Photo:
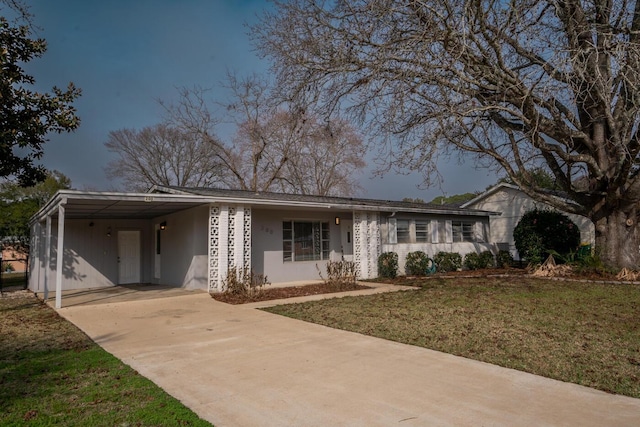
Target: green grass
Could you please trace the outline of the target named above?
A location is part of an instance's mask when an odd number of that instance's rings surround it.
[[[333,327],[436,350],[632,397],[640,398],[640,285],[563,282],[523,278],[509,279],[424,279],[419,290],[358,297],[343,298],[268,308],[267,311]]]
[[[153,383],[93,343],[87,336],[34,297],[25,293],[22,297],[0,297],[0,426],[49,426],[53,425],[84,426],[211,426]]]

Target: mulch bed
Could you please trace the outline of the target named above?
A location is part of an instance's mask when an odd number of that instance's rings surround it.
[[[369,289],[369,287],[360,284],[346,285],[337,288],[333,285],[321,283],[301,286],[277,288],[264,288],[251,295],[237,295],[226,293],[212,293],[211,295],[215,300],[235,305],[256,302],[290,298],[294,297],[336,293],[357,290]]]
[[[238,295],[223,293],[211,293],[212,298],[222,302],[235,305],[248,303],[313,295],[336,293],[357,290],[368,289],[369,287],[359,284],[342,287],[338,289],[331,285],[324,283],[319,283],[304,286],[277,288],[265,288],[251,295]],[[532,273],[525,268],[497,268],[495,269],[469,270],[434,274],[426,276],[416,277],[400,276],[395,279],[381,278],[370,280],[376,282],[414,286],[419,286],[424,283],[424,279],[477,277],[516,276],[526,276]],[[619,282],[613,274],[609,274],[593,272],[577,272],[565,277],[548,279],[597,281],[610,282]]]
[[[500,268],[473,270],[466,270],[442,273],[437,273],[425,276],[399,276],[394,279],[382,278],[374,279],[371,281],[388,283],[397,285],[416,286],[422,286],[426,280],[442,279],[471,278],[520,277],[534,277],[532,269],[512,267],[510,268]],[[595,282],[610,283],[636,283],[631,281],[617,278],[616,274],[608,272],[591,270],[573,270],[564,275],[555,277],[537,277],[541,279],[556,280]]]

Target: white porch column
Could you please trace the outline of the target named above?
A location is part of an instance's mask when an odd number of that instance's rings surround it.
[[[215,205],[210,205],[209,210],[209,228],[208,251],[208,293],[217,290],[219,273],[219,259],[218,255],[219,245],[219,234],[220,212],[220,208]]]
[[[354,261],[358,270],[358,277],[364,279],[377,277],[377,260],[380,253],[381,244],[380,241],[379,212],[353,211],[353,218],[354,250]]]
[[[243,269],[250,272],[252,269],[251,247],[252,239],[251,227],[252,223],[251,216],[251,207],[244,207],[243,211],[242,224],[243,238],[242,261]]]
[[[374,278],[378,276],[378,272],[377,261],[381,251],[380,226],[380,216],[378,212],[369,212],[368,219],[368,237],[369,241],[368,254],[368,278]]]
[[[222,291],[223,282],[227,276],[229,268],[229,206],[221,206],[220,208],[218,234],[218,278],[216,288],[218,291]]]
[[[353,242],[354,256],[354,261],[356,265],[357,273],[358,277],[364,279],[368,279],[368,255],[367,234],[368,230],[367,221],[367,216],[366,212],[354,211],[353,214],[353,234],[354,238]]]
[[[62,305],[62,274],[64,254],[64,235],[65,213],[65,208],[63,203],[60,203],[58,210],[57,250],[56,281],[56,297],[55,308],[60,309]]]
[[[35,292],[40,292],[41,288],[43,253],[42,243],[43,229],[41,222],[34,222],[31,228],[31,234],[29,256],[29,262],[27,266],[29,273],[28,287]]]
[[[49,286],[48,279],[50,271],[50,267],[49,262],[50,262],[51,246],[51,217],[47,215],[46,220],[46,225],[45,248],[43,256],[44,270],[44,301],[47,301],[48,299]]]
[[[230,217],[230,222],[233,222],[233,231],[234,229],[233,239],[230,238],[230,245],[233,244],[232,248],[233,252],[233,266],[230,262],[230,267],[235,266],[240,273],[245,270],[244,261],[244,209],[241,205],[235,208],[235,213],[231,219]]]
[[[222,291],[223,282],[226,278],[230,268],[235,267],[239,271],[251,271],[251,209],[243,206],[226,206],[210,205],[209,222],[208,265],[209,272],[208,277],[208,292]]]

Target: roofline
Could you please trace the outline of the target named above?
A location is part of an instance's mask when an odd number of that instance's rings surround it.
[[[513,184],[505,183],[499,183],[468,202],[466,202],[459,207],[466,208],[470,205],[496,192],[501,188],[507,188],[519,191],[534,200],[537,200],[528,195],[518,186]],[[577,202],[571,199],[554,194],[549,193],[549,197],[550,196],[570,204],[579,205]],[[540,202],[544,203],[550,204],[546,202]]]
[[[501,188],[507,188],[522,191],[518,186],[511,184],[502,182],[497,184],[470,200],[460,205],[461,208],[466,208],[470,205],[496,192]]]
[[[271,198],[257,199],[245,197],[205,196],[155,185],[149,191],[167,191],[167,193],[151,193],[101,192],[73,190],[60,190],[40,209],[29,219],[29,225],[43,220],[47,217],[55,214],[59,206],[66,204],[68,199],[83,200],[110,200],[152,202],[170,202],[174,201],[199,203],[204,204],[219,203],[258,206],[309,208],[358,211],[397,212],[449,215],[484,216],[501,215],[497,212],[478,210],[469,210],[460,208],[438,209],[396,206],[392,205],[384,206],[372,204],[364,204],[348,203],[332,202],[316,202],[289,200],[279,200]]]
[[[215,199],[216,202],[221,201],[231,201],[231,203],[291,207],[289,206],[304,207],[333,208],[338,208],[352,210],[377,211],[386,212],[397,212],[399,211],[413,213],[448,214],[476,216],[501,215],[501,213],[492,211],[476,210],[471,211],[459,208],[437,209],[432,209],[425,205],[425,208],[400,206],[401,205],[393,206],[394,205],[384,206],[374,204],[378,200],[372,199],[360,199],[361,201],[368,200],[372,204],[365,204],[349,203],[347,198],[335,197],[331,197],[334,199],[340,199],[345,201],[344,203],[338,202],[315,202],[288,200],[281,200],[270,198],[258,199],[247,197],[201,196],[210,199]],[[194,193],[169,187],[159,185],[155,185],[148,191],[163,191],[171,194],[194,195]],[[387,201],[387,203],[393,203],[393,201]]]
[[[140,193],[110,192],[101,192],[73,190],[59,190],[51,199],[30,218],[29,224],[40,221],[54,214],[54,212],[60,205],[64,205],[68,199],[83,200],[93,200],[98,199],[107,200],[111,199],[116,200],[127,201],[160,202],[164,201],[168,202],[175,201],[201,203],[208,203],[203,201],[201,196],[197,196],[184,194]]]

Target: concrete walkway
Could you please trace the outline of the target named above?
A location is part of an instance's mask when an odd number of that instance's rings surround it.
[[[59,313],[78,326],[101,346],[150,379],[204,418],[218,426],[586,426],[640,426],[640,399],[612,395],[582,387],[425,349],[329,328],[267,313],[245,306],[232,306],[217,302],[203,292],[165,297],[94,305],[83,304],[62,308]]]

